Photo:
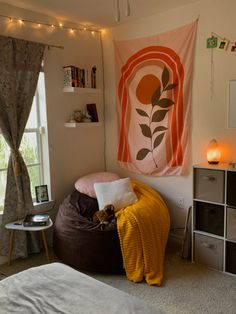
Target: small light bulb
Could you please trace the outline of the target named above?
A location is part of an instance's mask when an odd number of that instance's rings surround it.
[[[23,20],[20,19],[19,22],[20,26],[21,25],[23,24]]]
[[[93,36],[95,32],[93,31],[91,31],[91,33]]]
[[[51,27],[52,28],[56,27],[52,24]]]
[[[88,29],[85,27],[82,29],[85,31]]]
[[[9,18],[9,23],[13,22],[13,19],[11,18]]]
[[[39,29],[41,26],[41,24],[39,23],[37,25]]]
[[[70,33],[73,34],[74,34],[74,29],[70,29]]]
[[[63,27],[63,24],[61,23],[58,24],[60,25],[58,26]]]

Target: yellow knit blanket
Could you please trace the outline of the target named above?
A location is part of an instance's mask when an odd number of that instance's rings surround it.
[[[139,201],[132,205],[126,207],[120,210],[116,213],[117,221],[117,225],[122,253],[124,266],[127,278],[132,281],[139,282],[145,278],[146,282],[151,285],[156,285],[160,286],[163,278],[165,249],[169,231],[169,226],[170,222],[168,209],[158,192],[145,184],[132,180],[132,184]]]

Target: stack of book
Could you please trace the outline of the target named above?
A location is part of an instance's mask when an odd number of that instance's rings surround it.
[[[50,216],[48,214],[44,213],[40,214],[30,214],[26,216],[23,222],[23,226],[28,227],[41,226],[45,226],[49,225],[50,220]]]
[[[64,87],[83,87],[81,88],[88,87],[93,87],[92,84],[91,77],[93,72],[89,73],[89,70],[87,69],[82,69],[76,66],[70,65],[68,66],[64,66],[63,69],[64,83]]]

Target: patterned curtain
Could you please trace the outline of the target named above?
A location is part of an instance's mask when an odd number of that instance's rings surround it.
[[[8,232],[4,227],[6,223],[22,218],[33,209],[33,205],[30,188],[30,182],[27,169],[19,150],[21,141],[30,112],[37,83],[45,46],[42,44],[4,36],[0,36],[0,128],[3,135],[11,150],[8,166],[6,191],[4,209],[0,231],[0,255],[7,255],[8,249]],[[17,232],[15,236],[13,255],[14,258],[27,256],[27,241],[25,232]]]

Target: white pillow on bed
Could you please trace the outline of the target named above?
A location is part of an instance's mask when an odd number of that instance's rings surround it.
[[[110,182],[102,183],[94,183],[94,187],[99,207],[100,210],[104,208],[106,205],[113,204],[113,205],[117,211],[118,210],[134,203],[138,200],[136,194],[134,193],[130,178],[123,178],[125,179],[121,179]]]

